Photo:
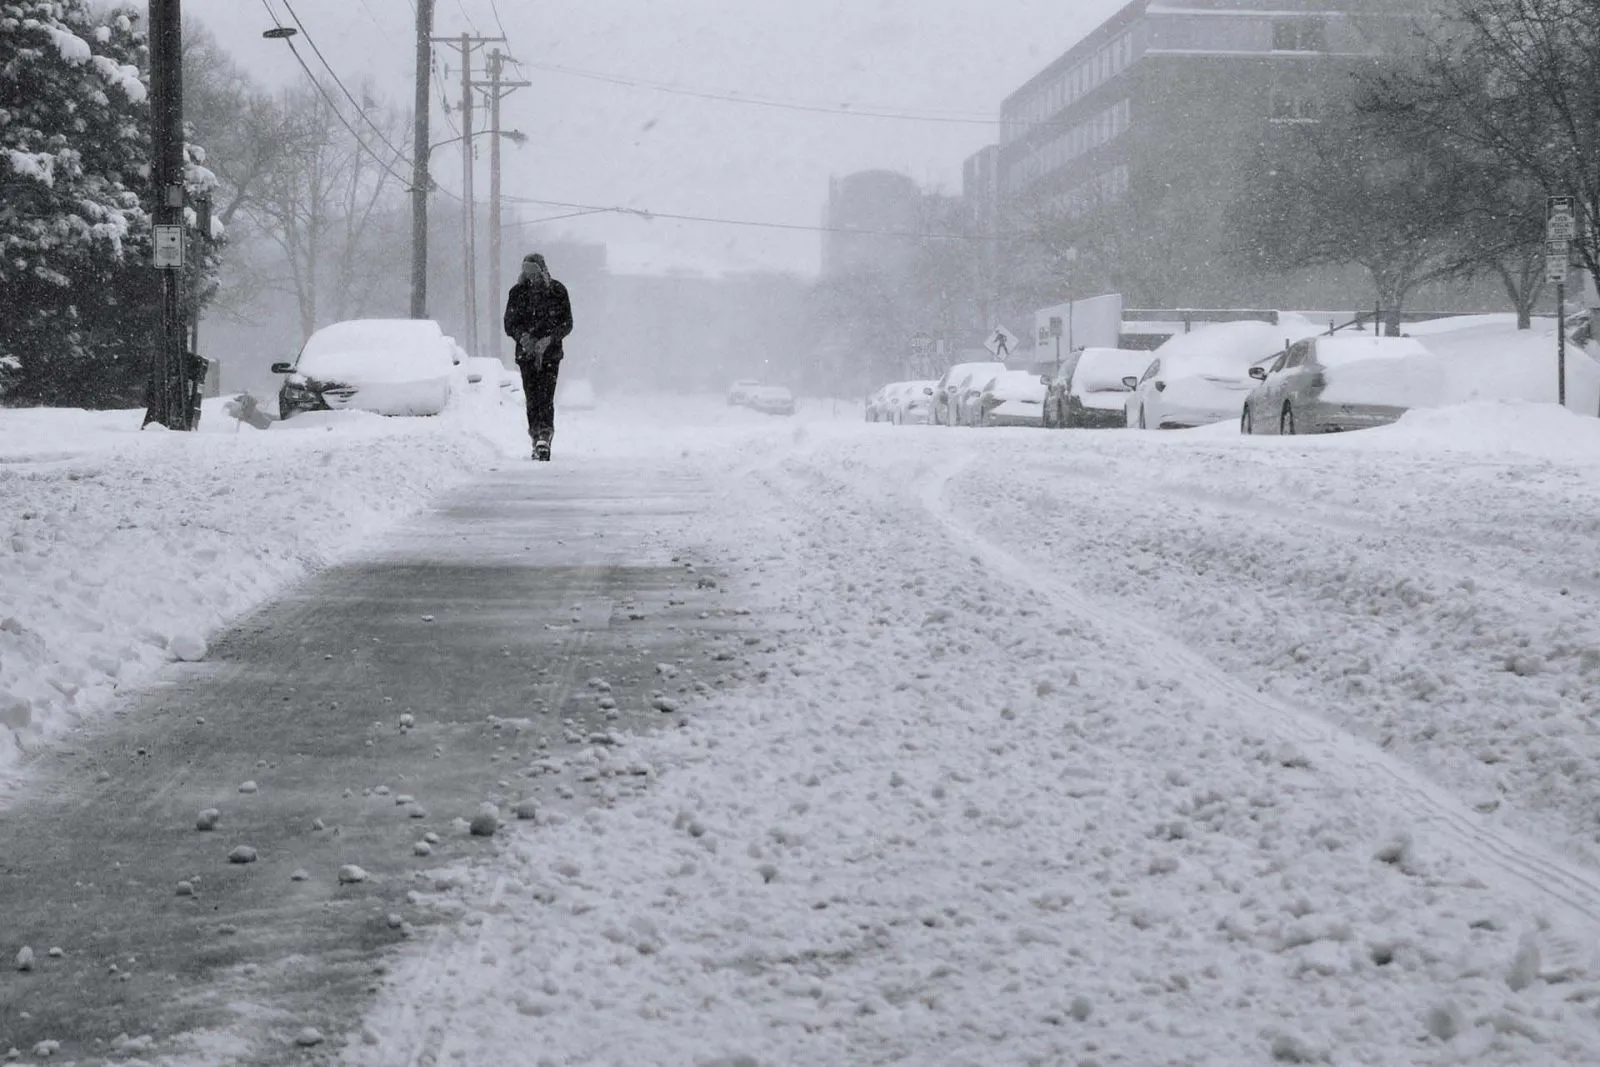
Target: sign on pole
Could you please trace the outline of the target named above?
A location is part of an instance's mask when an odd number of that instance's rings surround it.
[[[993,355],[1002,360],[1009,359],[1019,340],[1002,325],[997,325],[984,345]]]
[[[1577,220],[1576,199],[1571,196],[1551,196],[1547,202],[1547,238],[1552,241],[1556,240],[1569,241],[1577,238]]]
[[[1548,240],[1546,250],[1546,280],[1563,285],[1568,279],[1570,256],[1570,246],[1567,240]]]
[[[1565,287],[1568,279],[1570,244],[1578,235],[1575,198],[1571,196],[1551,196],[1547,202],[1547,227],[1546,274],[1547,280],[1557,285],[1557,381],[1558,404],[1566,406],[1566,314]]]
[[[182,225],[162,225],[154,226],[154,266],[161,269],[181,269],[184,261],[184,229]]]

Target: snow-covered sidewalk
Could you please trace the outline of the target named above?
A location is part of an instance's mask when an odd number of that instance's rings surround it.
[[[305,416],[262,433],[228,419],[219,404],[209,404],[198,435],[139,429],[141,412],[0,411],[0,672],[0,786],[23,751],[65,731],[174,659],[200,659],[212,632],[303,576],[356,550],[377,532],[499,457],[500,410],[465,405],[438,420],[391,420],[351,413]]]
[[[1590,459],[1593,423],[1540,410],[1496,407],[1415,417],[1393,430],[1329,441],[1242,441],[1215,431],[1178,435],[990,433],[812,425],[690,457],[724,487],[719,504],[673,533],[711,562],[770,631],[748,650],[743,683],[698,705],[691,728],[630,746],[659,776],[648,795],[515,834],[497,864],[462,874],[472,921],[441,936],[397,969],[349,1063],[406,1063],[421,1048],[441,1062],[739,1064],[1600,1063],[1595,936],[1600,924],[1600,873],[1518,832],[1568,825],[1567,802],[1514,773],[1500,783],[1522,816],[1505,820],[1450,775],[1489,730],[1507,750],[1538,742],[1587,753],[1583,651],[1540,645],[1551,606],[1528,585],[1465,585],[1477,550],[1505,584],[1509,557],[1600,530]],[[1404,688],[1404,661],[1448,682],[1432,734],[1390,738],[1334,672],[1314,667],[1327,657],[1391,656],[1366,667],[1383,713],[1397,719],[1438,690]],[[1526,454],[1504,454],[1493,438],[1525,439],[1528,418],[1545,428]],[[1544,706],[1542,738],[1503,724]],[[1520,541],[1477,543],[1515,515]]]

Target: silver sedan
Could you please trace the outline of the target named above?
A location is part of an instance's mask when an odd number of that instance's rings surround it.
[[[1244,403],[1240,427],[1243,434],[1300,434],[1346,431],[1385,425],[1397,420],[1410,408],[1437,404],[1444,375],[1443,362],[1418,341],[1408,338],[1322,336],[1296,342],[1269,363],[1253,366],[1248,373],[1258,383]]]

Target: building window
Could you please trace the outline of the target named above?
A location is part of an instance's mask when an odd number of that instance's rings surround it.
[[[1273,47],[1275,51],[1299,51],[1322,52],[1327,50],[1327,29],[1325,20],[1321,18],[1296,18],[1276,21],[1273,25]]]

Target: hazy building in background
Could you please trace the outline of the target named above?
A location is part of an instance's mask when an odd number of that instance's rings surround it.
[[[877,169],[831,179],[822,240],[822,275],[828,277],[871,271],[892,275],[908,273],[913,265],[917,247],[914,236],[919,230],[922,191],[914,180],[904,174]]]
[[[1321,272],[1296,278],[1244,278],[1224,260],[1222,224],[1249,156],[1285,127],[1317,121],[1356,67],[1373,61],[1372,0],[1184,0],[1177,4],[1134,0],[1005,99],[995,174],[1002,214],[1020,220],[1067,219],[1083,234],[1080,275],[1090,285],[1118,285],[1133,306],[1183,306],[1361,306],[1370,292],[1359,272]]]

